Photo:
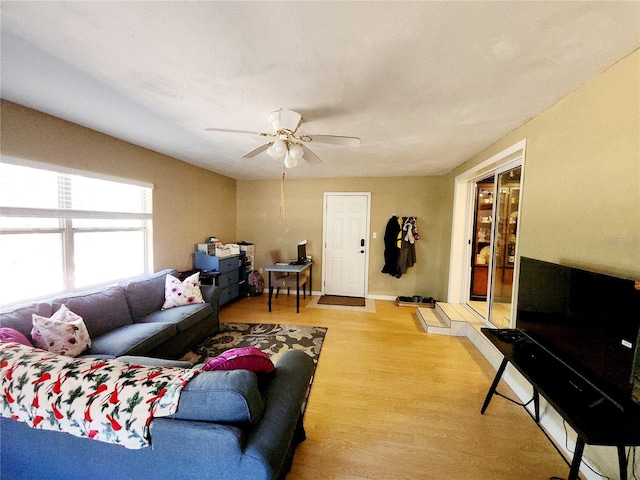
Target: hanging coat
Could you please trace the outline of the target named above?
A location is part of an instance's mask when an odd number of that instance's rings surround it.
[[[404,217],[402,224],[402,239],[400,247],[400,253],[398,259],[398,264],[396,277],[398,278],[407,272],[408,268],[412,267],[416,262],[415,241],[419,240],[419,236],[417,230],[415,217]]]
[[[398,237],[402,230],[398,218],[394,214],[388,222],[386,227],[384,239],[385,248],[384,253],[384,257],[385,263],[382,272],[395,276],[399,273],[398,268],[398,264],[400,252],[400,249],[398,245]]]

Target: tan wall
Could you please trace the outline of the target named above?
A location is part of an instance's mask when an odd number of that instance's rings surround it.
[[[561,101],[476,156],[447,176],[451,193],[455,176],[523,139],[527,140],[520,221],[519,254],[531,257],[634,278],[640,277],[640,51],[639,49]]]
[[[267,250],[278,249],[285,258],[294,258],[296,254],[296,244],[303,239],[309,240],[308,251],[314,258],[314,275],[313,290],[321,291],[322,265],[323,201],[325,192],[371,192],[371,232],[377,232],[377,239],[370,239],[370,249],[369,294],[390,296],[415,294],[438,297],[442,295],[438,273],[440,271],[443,247],[441,243],[442,229],[451,213],[441,208],[444,183],[442,177],[396,177],[392,178],[358,178],[285,180],[285,216],[283,221],[279,221],[280,181],[238,181],[237,189],[238,227],[238,239],[256,243],[256,267],[264,267],[264,257]],[[418,216],[418,229],[421,239],[416,245],[417,264],[399,279],[381,273],[384,262],[384,234],[387,222],[393,214],[400,216]]]
[[[640,49],[615,65],[549,109],[525,124],[448,175],[447,201],[451,210],[454,177],[523,139],[527,141],[520,220],[519,254],[541,259],[619,275],[640,280]],[[612,478],[618,478],[617,454],[614,447],[587,447],[586,457],[597,466],[600,472]],[[603,298],[593,301],[607,301]]]
[[[195,245],[213,234],[226,241],[234,241],[236,228],[235,187],[234,180],[122,141],[97,132],[3,100],[1,106],[1,154],[5,155],[136,180],[154,184],[153,197],[154,269],[173,268],[180,270],[192,268],[192,254]]]

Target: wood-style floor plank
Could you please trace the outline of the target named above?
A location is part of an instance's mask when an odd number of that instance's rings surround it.
[[[568,465],[523,408],[495,396],[484,416],[479,412],[495,371],[466,338],[428,335],[422,330],[413,308],[397,307],[390,301],[376,301],[376,314],[302,307],[310,300],[301,301],[300,314],[295,314],[295,296],[281,295],[274,302],[272,312],[267,311],[266,296],[245,299],[221,308],[221,322],[278,323],[328,327],[305,415],[306,440],[298,447],[288,480],[312,479],[511,480],[545,480],[555,475],[566,478]],[[503,382],[499,391],[511,392]]]

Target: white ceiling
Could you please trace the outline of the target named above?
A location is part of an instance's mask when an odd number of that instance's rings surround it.
[[[555,103],[640,46],[640,2],[612,2],[530,2],[395,2],[217,2],[209,1],[37,2],[1,1],[1,97],[237,179],[279,178],[284,166],[264,153],[252,159],[239,158],[265,141],[257,135],[206,132],[205,127],[269,132],[268,113],[283,106],[303,114],[301,132],[361,137],[360,147],[307,144],[324,162],[313,167],[304,163],[288,172],[293,178],[434,175],[444,174]]]

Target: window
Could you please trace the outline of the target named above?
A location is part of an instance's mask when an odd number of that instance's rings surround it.
[[[0,304],[16,303],[79,289],[107,284],[148,272],[151,268],[152,186],[118,179],[97,178],[91,174],[59,170],[25,162],[7,163],[4,158],[0,166],[0,282]]]

